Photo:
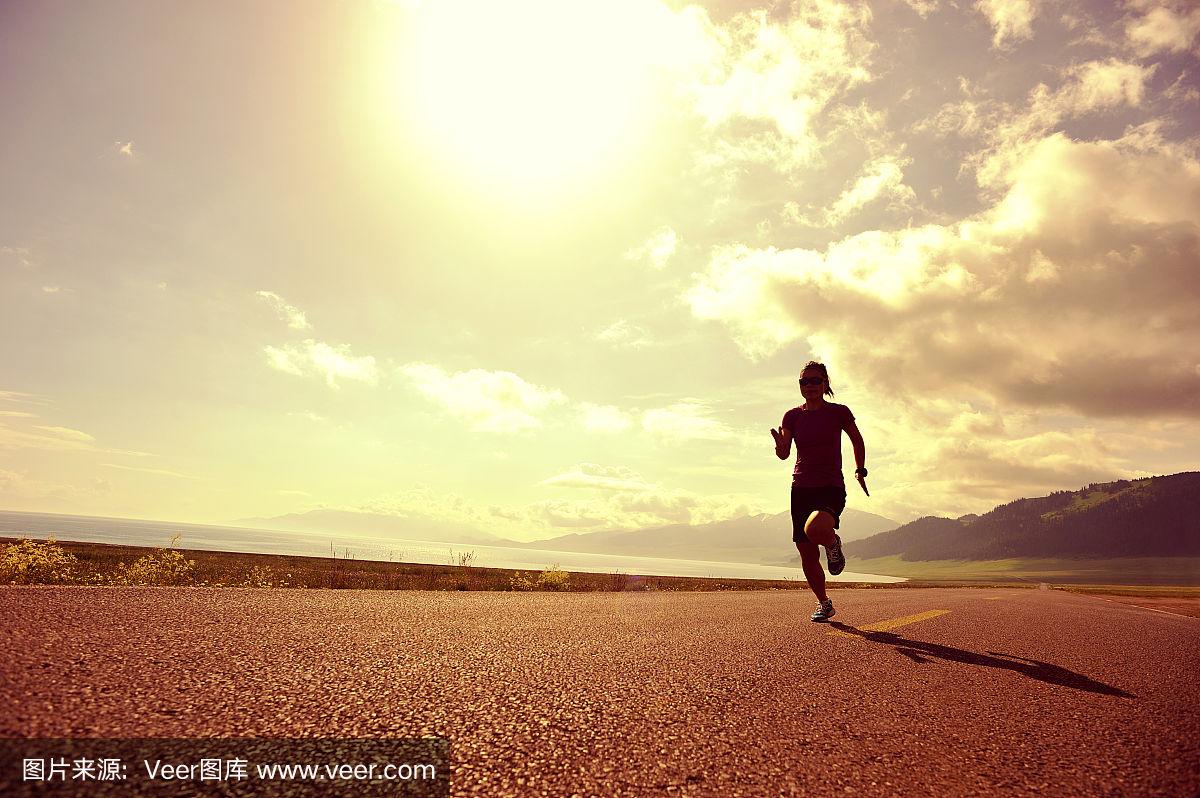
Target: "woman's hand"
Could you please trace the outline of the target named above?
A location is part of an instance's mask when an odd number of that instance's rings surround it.
[[[779,459],[784,460],[789,456],[792,442],[791,433],[782,427],[778,429],[771,428],[771,433],[775,443],[775,451],[776,455]]]

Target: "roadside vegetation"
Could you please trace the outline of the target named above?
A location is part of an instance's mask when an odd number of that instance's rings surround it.
[[[556,562],[546,570],[539,573],[526,575],[520,571],[510,578],[510,585],[513,590],[526,591],[544,590],[553,591],[570,591],[570,574],[560,569]]]
[[[329,558],[178,549],[178,535],[165,548],[151,548],[80,542],[0,538],[0,585],[58,585],[409,590],[582,592],[755,590],[770,589],[808,589],[801,577],[794,580],[753,580],[631,575],[617,571],[610,573],[567,572],[555,563],[540,571],[477,567],[475,551],[452,551],[449,564],[441,565],[353,559],[348,549],[339,556],[331,543]]]
[[[264,587],[283,586],[284,580],[279,579],[270,566],[252,565],[243,575],[219,583],[199,578],[195,559],[189,559],[176,546],[180,537],[176,534],[168,547],[151,549],[127,562],[123,558],[112,563],[109,558],[69,552],[52,537],[44,541],[23,538],[4,547],[0,554],[0,584],[18,585],[63,584],[101,586],[200,586],[214,584],[221,586]]]
[[[25,538],[14,544],[7,546],[0,555],[0,579],[10,584],[71,584],[77,582],[81,574],[78,560],[66,551],[51,538],[44,543]]]
[[[607,573],[567,572],[555,563],[540,571],[477,567],[475,551],[452,551],[447,565],[412,563],[389,561],[357,560],[346,549],[339,556],[331,543],[329,557],[314,557],[179,549],[178,535],[165,547],[155,548],[80,542],[0,537],[0,585],[50,585],[265,588],[553,592],[642,592],[651,591],[808,590],[800,573],[795,579],[767,580],[632,575],[618,571]],[[1112,577],[1117,564],[1110,561],[1101,568],[1080,570],[1081,563],[1060,561],[1002,561],[979,563],[907,563],[897,558],[860,562],[868,572],[901,573],[912,581],[889,584],[829,581],[828,588],[893,589],[963,586],[983,588],[996,586],[1035,588],[1045,583],[1057,588],[1098,594],[1200,599],[1200,587],[1184,587],[1198,583],[1196,561],[1123,561],[1124,574],[1131,584],[1118,585]],[[1177,586],[1152,584],[1165,578]]]

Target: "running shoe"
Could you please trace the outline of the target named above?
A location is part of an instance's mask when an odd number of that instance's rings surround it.
[[[845,564],[845,557],[842,551],[840,536],[835,534],[834,540],[832,544],[826,547],[827,552],[828,570],[831,575],[838,575],[843,571]]]
[[[827,621],[834,616],[835,610],[832,602],[829,598],[824,601],[820,602],[818,608],[811,616],[811,621],[816,622],[823,622]]]

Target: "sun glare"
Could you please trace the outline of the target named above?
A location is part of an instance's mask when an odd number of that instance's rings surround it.
[[[409,43],[394,72],[401,123],[418,135],[433,156],[482,189],[518,194],[556,193],[561,186],[615,169],[652,126],[656,57],[652,33],[658,8],[645,2],[580,3],[557,0],[518,0],[501,3],[488,0],[439,0],[418,6],[408,13]]]

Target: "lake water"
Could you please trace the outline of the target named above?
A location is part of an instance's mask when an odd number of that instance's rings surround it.
[[[455,543],[376,538],[338,533],[308,533],[218,526],[0,511],[0,535],[14,537],[23,534],[42,540],[52,535],[61,540],[157,547],[167,547],[173,534],[181,534],[178,548],[251,553],[330,557],[332,544],[334,554],[362,560],[391,561],[446,565],[456,562],[458,555],[474,551],[472,566],[540,570],[554,565],[568,571],[629,574],[723,578],[804,580],[799,566],[793,567],[573,552]],[[846,571],[830,580],[883,583],[902,582],[901,578]]]

